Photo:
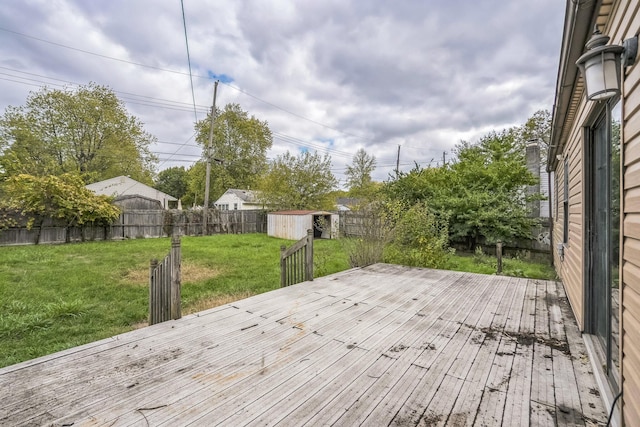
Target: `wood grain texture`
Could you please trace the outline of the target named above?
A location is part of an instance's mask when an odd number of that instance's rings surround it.
[[[561,283],[377,264],[298,284],[102,341],[0,370],[0,425],[102,426],[245,425],[397,425],[582,425],[606,421],[605,409],[592,391],[597,388]]]

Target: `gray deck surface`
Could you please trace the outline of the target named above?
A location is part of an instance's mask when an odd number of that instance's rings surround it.
[[[253,297],[213,309],[23,363],[0,369],[0,425],[108,426],[257,425],[369,425],[374,426],[457,425],[595,425],[606,418],[581,338],[561,285],[554,282],[423,269],[380,264],[352,270]]]

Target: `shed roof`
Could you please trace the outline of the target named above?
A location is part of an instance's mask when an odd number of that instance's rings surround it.
[[[287,211],[282,211],[272,212],[269,214],[278,215],[312,215],[310,214],[317,215],[330,215],[333,213],[326,211],[304,210],[291,210]]]

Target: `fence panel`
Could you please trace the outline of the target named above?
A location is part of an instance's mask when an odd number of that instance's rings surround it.
[[[179,319],[181,316],[181,252],[180,239],[177,235],[172,238],[171,250],[161,263],[154,259],[150,261],[149,284],[150,288],[149,293],[149,324],[151,325],[173,319]]]
[[[68,227],[58,221],[45,220],[40,227],[36,226],[29,230],[25,227],[10,228],[0,231],[0,246],[15,245],[26,245],[40,243],[56,243],[75,242],[89,240],[115,240],[145,238],[164,237],[175,235],[202,235],[202,211],[154,210],[128,210],[121,213],[119,217],[113,224],[106,226],[100,226]],[[209,232],[215,234],[266,233],[267,227],[267,213],[261,210],[251,211],[227,211],[211,210],[209,214]]]

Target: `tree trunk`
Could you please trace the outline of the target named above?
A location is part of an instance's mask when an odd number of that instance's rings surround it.
[[[42,227],[44,222],[44,218],[42,218],[39,223],[38,226],[38,230],[36,236],[35,243],[37,246],[40,242],[41,235],[42,231]]]

